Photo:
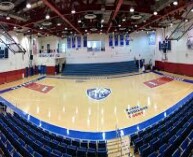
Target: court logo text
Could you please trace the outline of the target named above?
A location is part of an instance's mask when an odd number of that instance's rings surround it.
[[[129,118],[133,118],[138,116],[143,115],[144,111],[148,109],[148,106],[141,107],[139,106],[133,106],[135,107],[128,108],[126,109],[127,115],[128,113]]]
[[[111,90],[107,88],[94,88],[92,89],[87,89],[87,95],[91,98],[95,100],[100,100],[104,99],[110,95],[111,94]]]

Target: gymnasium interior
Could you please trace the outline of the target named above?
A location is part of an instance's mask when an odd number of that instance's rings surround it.
[[[0,157],[193,157],[193,0],[188,0],[0,0]]]

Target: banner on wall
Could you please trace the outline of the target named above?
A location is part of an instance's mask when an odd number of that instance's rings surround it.
[[[83,47],[87,47],[87,36],[85,36],[87,35],[83,36]]]
[[[67,48],[70,49],[71,47],[71,36],[67,36]]]
[[[76,36],[72,36],[72,48],[75,48],[76,46]]]
[[[81,36],[77,36],[77,47],[80,48],[81,46]]]
[[[150,32],[148,36],[149,40],[149,45],[155,45],[156,43],[156,36],[155,32],[151,32],[151,34]]]
[[[37,43],[35,39],[33,39],[32,43],[33,41],[33,54],[36,55],[37,53]]]
[[[124,46],[124,35],[122,34],[120,34],[120,46]]]
[[[126,34],[125,37],[125,45],[127,45],[128,47],[129,43],[129,34]]]
[[[113,45],[118,46],[118,34],[114,34],[114,42],[115,44]]]
[[[112,47],[113,45],[113,35],[111,34],[109,34],[109,46]]]

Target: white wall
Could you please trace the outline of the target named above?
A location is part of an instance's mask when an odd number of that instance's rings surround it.
[[[146,59],[147,64],[152,57],[155,52],[155,46],[149,45],[148,39],[148,35],[144,32],[139,32],[141,33],[134,33],[130,36],[132,40],[129,46],[122,46],[114,47],[114,49],[108,46],[109,42],[108,35],[102,34],[103,35],[96,34],[92,34],[88,35],[87,40],[101,40],[105,41],[105,51],[92,53],[94,52],[87,52],[87,48],[82,47],[78,49],[66,49],[66,62],[69,63],[97,63],[114,62],[118,62],[125,61],[134,60],[134,57],[139,58],[140,53],[141,57],[140,58],[142,58]],[[58,38],[54,37],[47,37],[45,38],[41,38],[41,46],[45,46],[44,47],[48,44],[52,45],[51,46],[51,49],[57,49],[58,43],[62,41],[66,44],[66,39],[62,40]]]
[[[189,37],[193,37],[193,30],[189,30],[179,41],[175,40],[172,40],[171,43],[171,51],[168,51],[167,54],[168,62],[178,63],[193,64],[193,50],[188,49],[187,46],[187,40]],[[163,41],[168,34],[168,36],[170,35],[172,30],[174,30],[176,26],[171,27],[173,28],[170,27],[166,29],[165,28],[165,34],[163,29],[161,29],[157,30],[156,45],[156,52],[154,56],[154,60],[159,60],[159,61],[163,60],[164,56],[164,55],[162,51],[159,51],[159,41]]]
[[[50,50],[55,50],[56,53],[58,46],[58,44],[60,39],[58,37],[52,36],[45,36],[47,37],[43,37],[39,38],[40,46],[39,48],[42,50],[42,46],[44,46],[43,52],[47,52],[47,44],[50,44]]]
[[[15,54],[9,50],[9,58],[7,59],[0,59],[0,72],[12,71],[14,70],[23,69],[28,66],[29,66],[29,62],[30,52],[29,54],[30,46],[30,41],[29,36],[24,36],[21,34],[17,34],[13,32],[10,32],[11,35],[17,43],[21,44],[26,50],[27,51],[24,55],[19,53]],[[34,65],[36,64],[36,56],[34,56],[33,66]],[[37,43],[38,43],[38,39],[35,37],[33,37],[37,39]],[[5,39],[2,35],[1,38]],[[38,45],[37,45],[38,47],[40,46]]]

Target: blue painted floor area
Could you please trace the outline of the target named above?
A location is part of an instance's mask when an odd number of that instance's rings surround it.
[[[116,138],[120,136],[129,135],[130,135],[141,130],[146,128],[158,122],[164,118],[169,115],[182,106],[189,100],[192,98],[193,98],[193,92],[192,92],[184,98],[167,110],[154,117],[136,125],[135,125],[117,130],[115,130],[104,132],[87,132],[83,131],[71,130],[67,128],[64,128],[50,124],[46,122],[40,120],[26,113],[19,109],[8,101],[1,97],[0,98],[0,102],[3,102],[7,107],[11,108],[11,109],[22,117],[26,119],[37,126],[41,127],[44,129],[59,135],[66,136],[73,138],[83,139],[92,140],[108,140]]]

